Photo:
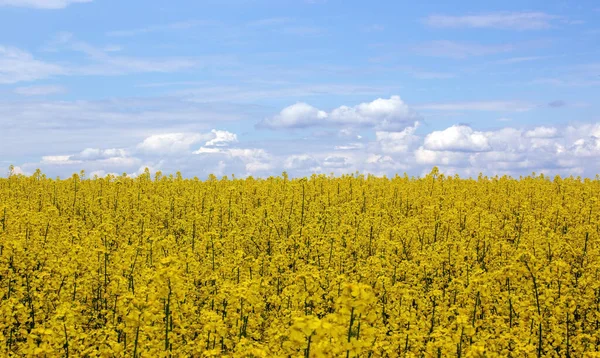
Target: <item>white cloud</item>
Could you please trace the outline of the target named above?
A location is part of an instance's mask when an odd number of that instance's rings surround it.
[[[350,143],[346,145],[339,145],[334,147],[335,150],[351,150],[360,149],[364,148],[364,144],[360,143]]]
[[[413,126],[407,127],[402,131],[398,132],[376,131],[376,140],[381,146],[382,151],[385,153],[406,153],[412,146],[415,143],[419,140],[419,137],[415,136],[414,133],[420,124],[416,121]]]
[[[525,134],[526,137],[531,138],[552,138],[557,136],[557,132],[558,132],[557,128],[552,127],[548,127],[540,126],[542,127],[537,127],[532,130],[527,131]]]
[[[279,115],[266,119],[257,124],[257,127],[262,128],[280,129],[281,128],[302,128],[319,125],[326,126],[330,125],[339,126],[364,127],[372,127],[384,130],[399,130],[405,127],[409,123],[420,117],[401,100],[399,96],[392,96],[388,99],[379,98],[371,102],[365,103],[361,103],[355,106],[351,107],[345,105],[334,109],[328,113],[304,103],[300,103],[284,108]]]
[[[373,24],[366,26],[362,27],[362,30],[365,32],[380,32],[385,30],[385,26],[384,26],[380,24]]]
[[[59,94],[65,93],[66,91],[65,87],[54,85],[40,85],[38,86],[31,86],[19,87],[15,88],[13,92],[20,95],[27,96],[41,96]]]
[[[182,83],[163,83],[147,84],[143,86],[150,87],[173,86],[179,85],[182,86],[193,86],[195,87],[182,89],[174,92],[177,95],[186,96],[192,100],[203,102],[210,101],[241,101],[246,102],[277,98],[292,99],[311,97],[319,97],[325,95],[366,95],[373,96],[393,89],[383,86],[367,86],[344,84],[332,84],[298,85],[291,86],[286,82],[282,81],[270,83],[256,82],[254,79],[237,85],[224,85],[218,86],[202,85],[202,87],[197,87],[198,84],[181,82]],[[249,75],[246,73],[240,73],[235,76]]]
[[[251,175],[255,173],[265,172],[274,168],[273,157],[263,149],[257,148],[210,148],[202,147],[192,153],[198,155],[224,157],[230,159],[238,159],[243,163],[247,174]]]
[[[426,149],[421,146],[415,152],[415,159],[418,164],[423,164],[432,166],[436,165],[451,166],[463,166],[462,162],[463,163],[466,159],[463,153],[454,152],[448,151],[438,151],[430,150]]]
[[[208,138],[206,135],[202,135],[198,133],[165,133],[163,134],[159,134],[148,137],[136,147],[142,152],[160,154],[172,154],[190,151],[190,146]]]
[[[501,53],[509,52],[514,50],[515,46],[511,44],[485,45],[474,43],[458,42],[447,40],[441,40],[437,41],[432,41],[414,47],[413,50],[422,55],[428,56],[449,58],[456,59],[462,59],[470,57],[491,55]]]
[[[393,160],[390,156],[386,155],[386,156],[375,154],[369,154],[367,158],[367,163],[370,164],[380,164],[386,162],[393,162]]]
[[[426,136],[424,142],[424,148],[429,150],[438,151],[464,151],[468,152],[487,151],[491,149],[487,137],[484,133],[475,131],[471,128],[467,126],[459,126],[455,125],[442,131],[434,131]]]
[[[570,149],[576,157],[589,158],[598,158],[600,155],[600,138],[592,136],[591,137],[578,139],[573,144]]]
[[[130,157],[125,149],[112,148],[111,149],[87,148],[76,154],[68,155],[57,155],[43,156],[40,164],[61,165],[86,165],[90,163],[95,163],[100,165],[104,165],[112,167],[129,167],[138,162],[138,158]]]
[[[140,28],[126,30],[122,30],[112,31],[107,33],[108,36],[119,37],[128,37],[152,33],[169,31],[180,30],[187,30],[196,27],[204,25],[214,25],[215,23],[211,21],[182,21],[180,22],[175,22],[166,24],[149,26]]]
[[[0,84],[11,84],[24,81],[32,81],[51,77],[53,76],[65,74],[66,70],[60,66],[37,60],[29,53],[16,48],[10,47],[0,46]]]
[[[595,134],[600,134],[600,124],[576,124],[562,129],[551,127],[539,127],[529,130],[510,128],[504,128],[494,131],[482,132],[463,130],[461,142],[466,145],[439,145],[429,149],[422,145],[415,153],[416,162],[421,164],[438,165],[447,173],[457,173],[463,175],[476,175],[480,172],[490,175],[500,174],[519,175],[527,175],[534,171],[540,173],[566,175],[572,174],[594,176],[595,170],[600,164],[600,142]],[[454,143],[451,139],[457,135],[440,135],[448,132],[452,127],[439,132],[439,138]],[[475,133],[481,136],[479,141],[472,140]],[[484,151],[476,151],[472,149],[487,149]]]
[[[353,125],[386,128],[395,128],[399,125],[404,128],[408,120],[415,120],[419,116],[403,102],[399,96],[393,96],[388,99],[379,98],[369,103],[362,103],[353,107],[342,106],[335,109],[331,112],[331,120],[335,123],[343,125]]]
[[[258,125],[258,127],[275,129],[284,128],[303,128],[318,125],[324,123],[324,120],[328,117],[327,113],[312,106],[305,103],[297,103],[283,109],[279,114],[271,118],[268,118],[262,121]]]
[[[292,155],[285,159],[284,164],[284,169],[306,169],[317,166],[318,162],[315,158],[310,155],[304,154],[299,155]]]
[[[61,9],[75,3],[86,3],[94,1],[92,0],[0,0],[0,6],[26,7],[30,8],[43,9]]]
[[[193,154],[202,154],[217,153],[221,153],[222,151],[222,150],[218,148],[214,148],[200,147],[199,149],[193,152]]]
[[[93,178],[96,176],[100,178],[105,177],[109,175],[116,176],[117,176],[121,175],[115,172],[106,172],[105,170],[99,169],[100,170],[95,170],[87,174],[87,175],[89,178]]]
[[[22,166],[25,171],[32,172],[39,167],[45,174],[52,173],[63,176],[68,176],[73,173],[79,173],[82,169],[91,174],[91,178],[95,175],[104,176],[110,173],[122,173],[126,171],[130,171],[139,166],[141,162],[140,158],[130,156],[126,150],[115,148],[110,149],[92,148],[87,148],[78,153],[66,155],[50,155],[42,156],[40,161],[36,163],[24,163]]]
[[[50,155],[46,156],[42,156],[41,160],[41,164],[63,165],[70,164],[76,164],[81,163],[81,161],[75,160],[71,160],[71,155]]]
[[[16,156],[15,147],[21,148],[18,153],[24,157],[33,157],[45,155],[48,147],[59,153],[75,153],[86,147],[103,148],[125,148],[134,147],[148,137],[165,133],[202,133],[207,134],[196,144],[202,144],[216,137],[215,133],[210,133],[210,123],[220,123],[227,126],[238,121],[246,121],[256,116],[261,117],[268,113],[262,107],[254,105],[237,105],[225,103],[192,103],[176,98],[147,97],[149,98],[126,98],[95,101],[68,101],[30,100],[0,101],[0,122],[2,126],[0,133],[0,158],[10,158]]]
[[[247,25],[250,27],[267,27],[277,25],[281,25],[289,23],[293,20],[292,19],[288,17],[272,17],[270,18],[266,18],[253,21],[249,22]]]
[[[230,144],[238,141],[236,134],[226,131],[213,129],[211,132],[215,137],[205,143],[205,146],[226,146]]]
[[[168,173],[180,171],[186,176],[195,175],[202,177],[212,173],[216,175],[228,174],[265,176],[278,175],[284,170],[292,176],[301,176],[313,173],[341,174],[358,172],[392,176],[397,173],[407,172],[411,174],[427,173],[434,164],[443,172],[477,176],[481,172],[487,175],[506,174],[516,176],[529,174],[533,171],[538,173],[565,174],[576,173],[593,177],[600,164],[600,123],[574,124],[567,126],[544,126],[521,128],[506,127],[493,130],[479,130],[463,125],[457,125],[417,135],[418,122],[414,122],[398,131],[380,130],[358,132],[358,128],[348,127],[331,129],[326,137],[312,137],[301,139],[280,138],[263,141],[251,149],[238,142],[236,134],[223,130],[183,130],[177,131],[159,130],[167,121],[149,133],[140,131],[137,136],[125,137],[124,144],[105,143],[100,145],[83,140],[69,146],[80,145],[78,150],[66,150],[55,142],[43,148],[53,148],[53,152],[44,151],[37,163],[21,163],[13,160],[25,172],[32,172],[39,167],[46,173],[64,175],[84,169],[89,173],[129,173],[135,175],[146,166]],[[378,112],[374,114],[367,109],[355,105],[356,111],[376,117]],[[2,133],[3,139],[9,139],[14,135]],[[81,125],[81,122],[70,120],[71,125]],[[363,133],[363,138],[357,141],[357,133]],[[128,117],[118,117],[117,124]],[[329,121],[333,112],[326,112]],[[133,120],[131,129],[138,125]],[[8,127],[15,126],[15,122],[10,122]],[[0,139],[0,149],[4,145]]]
[[[264,172],[262,173],[267,173],[274,168],[274,165],[270,163],[253,161],[246,164],[245,167],[248,173],[254,174],[257,173]]]
[[[21,174],[22,175],[27,175],[27,173],[19,166],[14,166],[12,172],[17,175]]]
[[[495,13],[459,16],[441,15],[431,15],[424,19],[424,23],[432,27],[445,28],[459,28],[463,27],[472,28],[488,28],[512,30],[538,30],[550,28],[553,20],[557,19],[560,17],[541,12],[497,12]]]
[[[0,45],[0,84],[9,84],[50,78],[58,76],[110,76],[137,73],[168,73],[181,71],[193,68],[200,65],[201,59],[184,57],[146,58],[119,56],[114,56],[114,46],[97,47],[82,41],[76,41],[71,33],[61,33],[44,49],[48,51],[59,51],[70,50],[85,54],[87,58],[87,62],[75,63],[56,64],[37,59],[29,52],[17,48]],[[17,93],[28,95],[48,94],[60,92],[63,88],[46,86],[17,89]],[[222,64],[219,59],[211,58],[202,58],[202,64],[212,63],[217,64]]]
[[[236,149],[230,149],[226,152],[230,157],[235,158],[240,158],[245,164],[245,168],[248,173],[252,174],[258,172],[264,172],[270,170],[274,168],[274,164],[270,155],[263,149],[240,149],[234,148]]]
[[[127,151],[124,149],[114,148],[110,149],[86,148],[78,154],[71,156],[72,159],[85,160],[99,160],[115,158],[123,158],[127,157]]]
[[[81,75],[85,76],[102,75],[119,75],[135,73],[164,73],[175,72],[195,67],[199,65],[199,59],[183,57],[151,58],[143,58],[113,55],[114,48],[108,47],[95,46],[84,41],[77,40],[73,34],[68,32],[61,32],[45,47],[45,51],[63,51],[68,50],[77,52],[85,55],[90,62],[80,65],[74,65],[70,67],[69,75]]]
[[[458,77],[457,75],[453,73],[443,72],[438,72],[422,71],[416,70],[411,72],[412,76],[418,79],[450,79]]]
[[[548,58],[548,56],[523,56],[521,57],[515,57],[494,61],[495,64],[513,64],[527,62],[540,60]]]
[[[473,101],[469,102],[459,102],[437,103],[422,104],[412,106],[416,109],[423,110],[452,111],[487,111],[522,112],[530,110],[536,107],[535,104],[519,101]]]
[[[327,168],[345,168],[349,167],[352,163],[352,161],[350,157],[346,156],[326,156],[321,165]]]

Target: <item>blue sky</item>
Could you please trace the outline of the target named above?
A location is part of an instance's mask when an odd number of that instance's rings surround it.
[[[228,175],[265,177],[286,171],[292,175],[360,173],[422,175],[436,165],[445,173],[469,176],[507,174],[515,176],[533,173],[592,176],[600,172],[600,4],[596,1],[430,1],[426,2],[313,0],[127,1],[101,0],[0,0],[0,166],[16,165],[16,171],[28,174],[40,168],[49,175],[63,177],[84,169],[89,175],[114,173],[135,175],[147,167],[169,173],[180,171],[186,176]]]

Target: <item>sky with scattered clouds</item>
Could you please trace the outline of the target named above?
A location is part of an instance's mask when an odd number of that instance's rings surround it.
[[[216,0],[167,2],[155,0],[0,0],[0,175],[5,176],[11,163],[18,173],[31,174],[38,168],[48,175],[65,177],[84,169],[88,176],[156,171],[206,178],[209,174],[263,177],[287,172],[291,177],[327,174],[424,175],[435,166],[448,175],[528,175],[533,172],[554,175],[595,177],[600,171],[600,5],[596,0],[468,1],[435,0],[423,2],[336,0]]]

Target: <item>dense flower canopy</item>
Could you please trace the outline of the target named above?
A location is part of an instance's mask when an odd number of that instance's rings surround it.
[[[442,175],[435,169],[423,178],[347,175],[339,177],[320,175],[292,180],[285,175],[260,179],[210,178],[205,181],[147,172],[137,177],[115,176],[86,178],[84,172],[67,179],[50,179],[38,171],[30,177],[14,173],[0,182],[0,347],[3,355],[56,356],[316,356],[577,356],[600,350],[599,180],[538,176],[465,179]]]

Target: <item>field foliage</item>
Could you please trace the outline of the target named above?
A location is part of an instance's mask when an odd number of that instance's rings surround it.
[[[424,356],[463,357],[490,356],[591,356],[600,350],[600,204],[600,180],[536,176],[519,178],[499,177],[468,179],[441,175],[436,168],[424,178],[347,175],[339,177],[320,175],[294,180],[285,175],[260,179],[210,178],[205,181],[147,172],[135,178],[110,176],[90,179],[83,174],[64,179],[51,179],[38,172],[30,176],[12,175],[0,180],[0,350],[4,356],[136,357],[195,356],[317,357],[322,356],[369,357]]]

